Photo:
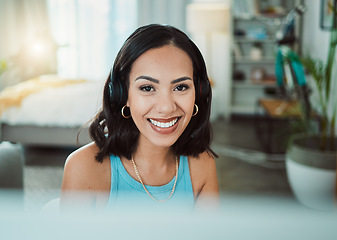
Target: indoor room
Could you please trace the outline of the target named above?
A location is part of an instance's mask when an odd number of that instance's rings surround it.
[[[275,209],[286,219],[286,213],[299,211],[309,215],[335,213],[337,191],[336,180],[337,145],[337,74],[336,70],[337,20],[337,0],[86,0],[0,0],[0,24],[2,31],[0,35],[0,202],[6,203],[7,195],[13,195],[14,202],[26,213],[57,212],[59,206],[65,162],[71,153],[93,141],[90,135],[90,126],[99,115],[105,102],[102,97],[109,91],[110,95],[117,94],[108,83],[114,81],[113,72],[115,59],[123,55],[118,53],[128,38],[137,28],[151,24],[169,25],[181,30],[199,49],[204,59],[211,92],[210,113],[202,113],[203,108],[195,104],[190,118],[207,115],[212,130],[210,148],[215,154],[216,176],[222,209],[229,214],[238,214],[233,224],[239,228],[240,217],[245,218],[245,212],[262,213],[262,222],[268,223],[268,217]],[[322,220],[325,224],[323,239],[331,239],[337,230],[330,229],[330,215]],[[295,215],[292,222],[307,217]],[[136,173],[149,196],[134,164]],[[123,106],[120,114],[126,119]],[[226,235],[214,234],[215,239]],[[193,79],[196,72],[193,61]],[[179,178],[177,165],[175,179]],[[102,138],[111,136],[106,132]],[[255,220],[247,218],[244,223]]]

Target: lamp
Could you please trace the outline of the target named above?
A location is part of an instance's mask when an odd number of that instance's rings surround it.
[[[191,37],[203,54],[208,70],[208,74],[214,85],[213,93],[212,113],[211,118],[217,117],[219,115],[224,115],[225,118],[229,117],[230,113],[231,75],[231,62],[230,53],[231,45],[230,36],[231,22],[229,5],[224,3],[194,3],[192,4],[188,4],[186,10],[186,29],[191,35]]]
[[[198,3],[200,4],[191,4],[187,5],[187,17],[186,22],[187,26],[187,30],[192,33],[195,32],[207,32],[222,31],[227,32],[229,28],[229,18],[228,20],[230,10],[227,4],[222,4],[218,3],[208,4]]]

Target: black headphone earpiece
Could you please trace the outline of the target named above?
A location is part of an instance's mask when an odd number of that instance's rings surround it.
[[[120,82],[116,81],[113,76],[113,72],[112,69],[110,73],[108,86],[109,88],[109,99],[111,103],[121,104],[123,96],[123,90],[121,85]]]

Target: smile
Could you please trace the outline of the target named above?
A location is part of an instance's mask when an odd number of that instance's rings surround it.
[[[179,118],[179,117],[176,118],[168,122],[162,122],[151,119],[148,119],[151,124],[158,127],[163,128],[169,128],[173,126],[178,122]]]

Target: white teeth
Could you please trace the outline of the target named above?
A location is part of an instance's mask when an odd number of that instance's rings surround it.
[[[159,127],[164,128],[168,128],[173,126],[174,125],[175,125],[178,120],[178,118],[177,118],[169,122],[167,122],[165,123],[156,121],[152,119],[149,119],[152,124]]]

